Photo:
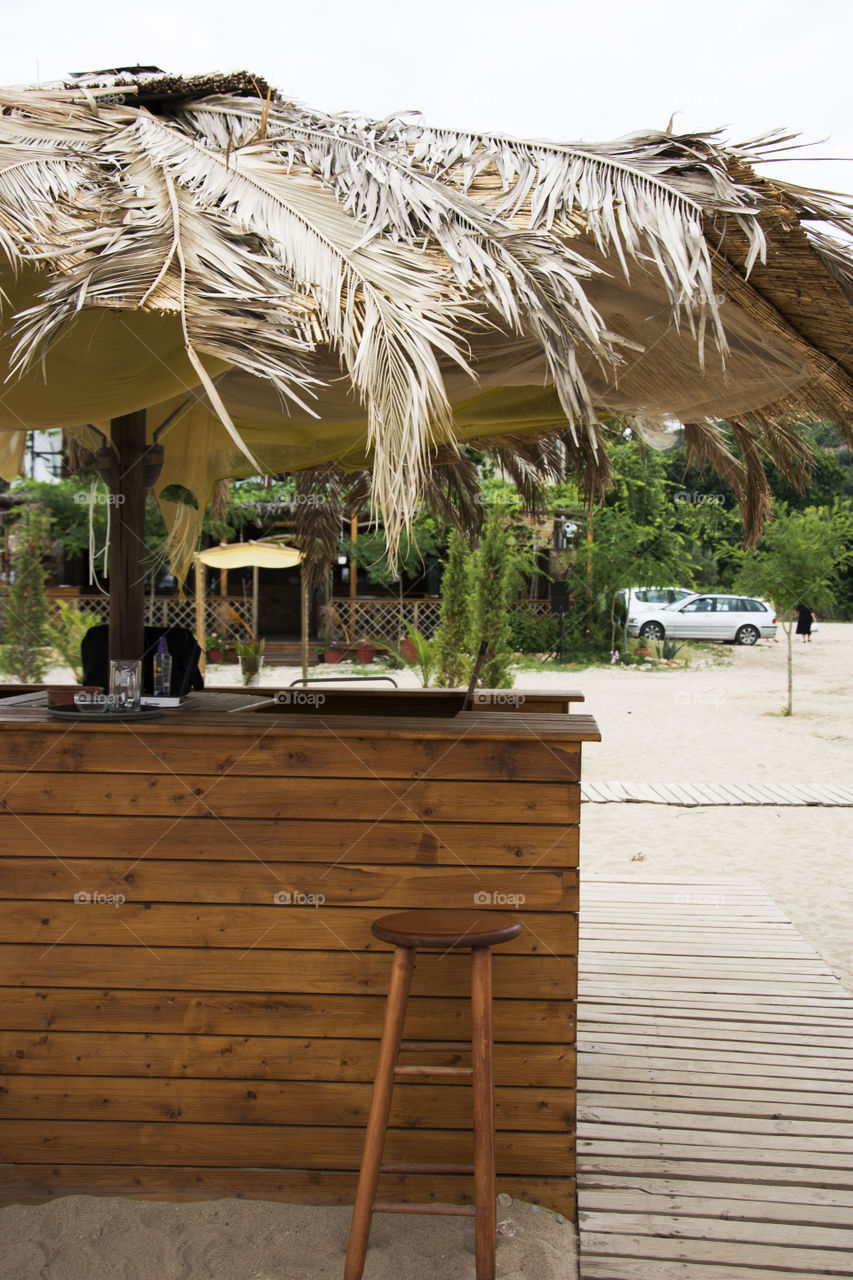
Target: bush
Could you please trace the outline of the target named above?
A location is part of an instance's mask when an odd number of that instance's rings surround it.
[[[509,627],[510,645],[515,652],[532,653],[549,653],[556,650],[559,630],[559,619],[553,615],[538,614],[532,609],[518,608],[509,613]]]

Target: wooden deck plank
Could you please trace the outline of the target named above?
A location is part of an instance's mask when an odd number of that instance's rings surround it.
[[[853,807],[853,789],[840,784],[775,782],[747,783],[741,781],[707,782],[656,781],[651,782],[600,780],[585,780],[581,788],[581,801],[596,803],[650,803],[681,807],[760,806],[787,807],[817,806],[836,807]]]
[[[659,1277],[659,1261],[683,1261],[716,1264],[715,1280],[727,1280],[725,1267],[734,1264],[748,1264],[755,1268],[765,1267],[777,1280],[781,1273],[793,1272],[792,1280],[803,1270],[815,1272],[825,1280],[832,1276],[850,1277],[850,1252],[846,1249],[779,1247],[761,1244],[751,1245],[740,1242],[672,1239],[663,1237],[585,1232],[587,1252],[612,1257],[619,1249],[626,1257],[648,1259],[650,1276]]]
[[[614,1233],[635,1236],[665,1237],[670,1240],[685,1239],[743,1243],[747,1245],[768,1244],[785,1248],[798,1247],[853,1251],[853,1232],[848,1221],[840,1227],[773,1221],[738,1220],[725,1217],[673,1214],[610,1212],[591,1211],[580,1218],[580,1228],[591,1232]]]
[[[827,1273],[823,1271],[798,1271],[794,1272],[730,1266],[721,1267],[717,1263],[705,1264],[682,1260],[672,1262],[660,1261],[656,1262],[652,1273],[648,1261],[642,1259],[594,1257],[585,1260],[583,1275],[585,1280],[646,1280],[653,1274],[656,1280],[782,1280],[783,1275],[787,1280],[827,1280]]]
[[[794,1280],[853,1275],[853,1000],[775,904],[750,883],[598,882],[582,888],[580,916],[578,1175],[581,1280],[757,1280],[785,1275]],[[777,803],[827,803],[802,785],[771,788]],[[725,783],[726,803],[755,803],[748,791]]]
[[[785,1227],[818,1225],[850,1229],[853,1202],[849,1199],[842,1204],[807,1204],[801,1209],[795,1199],[784,1201],[773,1200],[767,1188],[761,1189],[764,1199],[742,1195],[743,1183],[737,1186],[737,1198],[725,1198],[718,1189],[709,1195],[707,1188],[712,1184],[705,1183],[691,1193],[663,1194],[648,1193],[638,1189],[633,1191],[623,1188],[621,1193],[620,1212],[636,1231],[636,1214],[643,1215],[706,1219],[710,1216],[749,1225],[756,1221],[762,1224],[770,1224],[774,1230],[782,1223]],[[612,1209],[612,1192],[609,1188],[598,1190],[587,1186],[579,1198],[581,1225],[589,1229],[602,1229],[600,1222],[593,1228],[592,1217],[600,1209]],[[747,1185],[746,1190],[757,1190]]]
[[[731,1178],[717,1182],[686,1177],[659,1178],[625,1175],[621,1179],[626,1196],[634,1192],[645,1202],[645,1196],[715,1199],[736,1195],[736,1199],[730,1202],[744,1212],[735,1216],[750,1216],[750,1207],[744,1201],[757,1201],[763,1204],[786,1205],[787,1220],[795,1220],[798,1205],[836,1207],[847,1211],[845,1226],[853,1219],[853,1189],[840,1189],[800,1185],[768,1184],[757,1185]],[[604,1194],[610,1194],[610,1175],[587,1173],[584,1180],[585,1189],[580,1201],[590,1203],[589,1197],[599,1194],[597,1188],[604,1188]]]

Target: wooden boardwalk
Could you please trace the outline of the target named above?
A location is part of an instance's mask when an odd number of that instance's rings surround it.
[[[853,807],[853,786],[839,784],[793,783],[747,783],[739,782],[713,783],[584,781],[581,786],[581,801],[596,803],[650,803],[683,807],[747,805],[752,806],[800,806]]]
[[[578,1174],[581,1280],[816,1280],[853,1276],[853,999],[763,890],[745,882],[629,883],[587,879],[582,889],[580,949]]]

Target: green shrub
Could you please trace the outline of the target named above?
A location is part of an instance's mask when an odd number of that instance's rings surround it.
[[[530,609],[519,608],[512,611],[509,616],[509,629],[510,645],[515,652],[532,653],[549,653],[556,650],[559,631],[559,619],[553,615],[541,615]]]

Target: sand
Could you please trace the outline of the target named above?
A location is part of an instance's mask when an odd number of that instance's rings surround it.
[[[4,1280],[341,1280],[351,1212],[347,1207],[313,1207],[231,1199],[192,1204],[169,1204],[70,1195],[43,1206],[11,1206],[0,1211],[0,1274]],[[474,1280],[473,1228],[469,1219],[380,1215],[375,1218],[363,1280]],[[576,1280],[575,1228],[560,1216],[501,1196],[496,1270],[500,1280]]]
[[[796,642],[794,716],[782,716],[786,685],[784,637],[749,648],[714,647],[685,667],[637,669],[601,668],[574,673],[519,672],[517,688],[579,688],[602,730],[603,742],[584,747],[583,775],[590,780],[716,782],[850,782],[853,763],[853,625],[823,624],[809,645]],[[12,1206],[0,1211],[0,1274],[7,1280],[329,1280],[340,1276],[350,1210],[228,1200],[178,1205],[104,1198],[68,1197],[43,1206]],[[853,810],[842,808],[715,807],[688,809],[657,805],[585,804],[581,824],[581,872],[627,880],[746,878],[763,886],[848,987],[853,990]],[[393,1216],[377,1218],[364,1280],[471,1280],[474,1274],[472,1230],[469,1220]],[[498,1280],[574,1280],[575,1229],[555,1214],[518,1203],[502,1204],[498,1256]],[[270,669],[264,673],[264,685],[286,687],[296,674],[292,669]],[[240,683],[237,669],[216,668],[216,683]],[[395,673],[401,686],[418,684],[411,672]]]

